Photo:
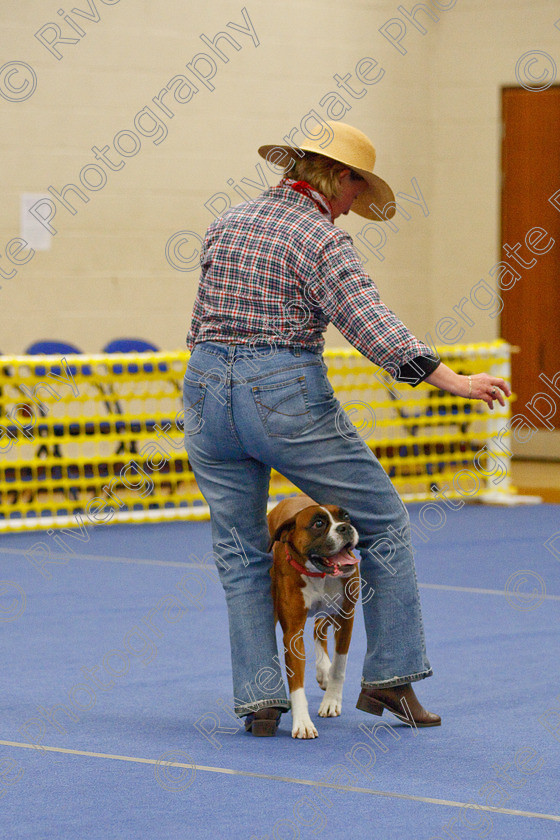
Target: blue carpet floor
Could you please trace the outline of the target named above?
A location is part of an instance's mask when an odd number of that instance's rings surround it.
[[[309,654],[306,691],[320,738],[305,743],[290,739],[290,715],[285,716],[276,739],[247,736],[231,714],[232,697],[227,620],[222,592],[215,576],[201,574],[191,565],[211,550],[209,523],[91,527],[80,541],[66,537],[71,555],[45,531],[0,537],[0,613],[1,637],[0,819],[6,839],[83,840],[231,837],[246,840],[405,838],[424,840],[476,838],[539,840],[560,836],[560,702],[558,613],[560,604],[560,508],[553,506],[440,508],[442,526],[436,531],[419,505],[410,507],[429,656],[435,676],[416,685],[422,703],[442,715],[442,727],[416,731],[387,714],[381,720],[355,710],[365,641],[361,618],[357,619],[349,659],[342,717],[323,720],[315,713],[322,698]]]

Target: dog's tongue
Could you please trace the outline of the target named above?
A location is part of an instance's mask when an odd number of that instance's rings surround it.
[[[341,566],[345,566],[357,564],[359,562],[357,558],[350,553],[346,548],[337,554],[326,559],[327,564],[334,567],[334,576],[341,574],[340,569]]]

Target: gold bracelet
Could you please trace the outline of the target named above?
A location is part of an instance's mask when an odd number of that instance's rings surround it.
[[[468,399],[471,399],[472,393],[472,380],[471,375],[468,376],[469,386],[469,390]]]

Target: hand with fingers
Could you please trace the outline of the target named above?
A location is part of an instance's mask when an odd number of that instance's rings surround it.
[[[444,363],[440,363],[436,369],[427,377],[425,381],[437,388],[467,399],[476,399],[484,401],[492,411],[496,399],[501,406],[505,406],[505,399],[511,397],[511,389],[508,383],[502,378],[496,377],[485,373],[466,375],[456,373]]]
[[[503,379],[492,376],[486,373],[465,376],[468,382],[468,392],[464,395],[469,399],[479,399],[485,402],[492,411],[494,400],[497,400],[501,406],[505,406],[505,398],[511,396],[511,388]]]

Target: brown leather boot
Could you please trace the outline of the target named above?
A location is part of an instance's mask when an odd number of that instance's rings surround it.
[[[362,689],[356,707],[362,711],[381,716],[385,708],[404,722],[419,727],[437,726],[442,724],[440,716],[427,711],[420,703],[410,683],[394,687],[381,689]]]
[[[266,707],[246,716],[245,721],[245,730],[256,736],[263,737],[275,736],[281,717],[281,710],[276,707]]]

